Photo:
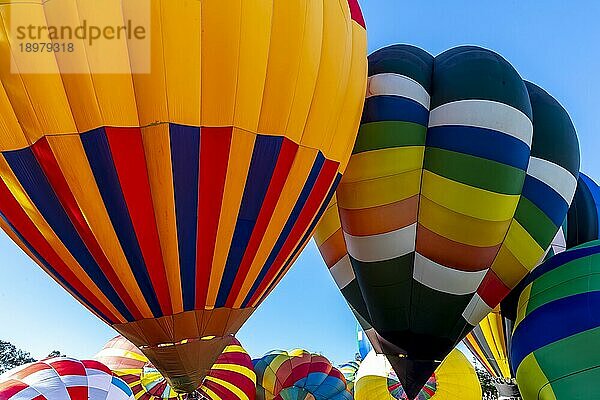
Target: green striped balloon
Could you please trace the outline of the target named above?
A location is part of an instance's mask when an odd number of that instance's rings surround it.
[[[517,381],[524,400],[555,400],[600,399],[600,241],[592,241],[563,252],[549,259],[537,268],[528,279],[529,284],[525,287],[520,296],[510,358],[512,367],[516,372]]]

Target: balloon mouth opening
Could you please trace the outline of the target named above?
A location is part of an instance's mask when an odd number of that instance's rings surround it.
[[[395,372],[392,369],[388,374],[388,390],[394,399],[403,400],[410,400],[398,378]],[[437,391],[437,380],[436,375],[434,372],[431,377],[427,381],[423,387],[419,392],[415,400],[427,399],[434,395]],[[420,396],[426,396],[424,397],[418,397]]]
[[[198,390],[213,364],[226,346],[230,343],[234,336],[230,334],[219,336],[211,333],[198,337],[186,338],[176,341],[146,343],[137,347],[150,359],[143,367],[141,384],[146,392],[160,399],[180,399],[182,395],[187,395],[187,399],[193,399],[190,395]],[[171,364],[163,362],[172,358],[182,352],[190,352],[190,354],[210,354],[211,361],[208,365],[190,364],[183,368],[173,368]]]
[[[196,338],[188,338],[175,342],[169,342],[161,343],[154,345],[142,345],[138,346],[140,350],[148,349],[153,348],[160,348],[171,347],[185,344],[190,343],[206,341],[210,341],[219,338],[214,335],[209,335]],[[234,335],[229,335],[232,336]]]

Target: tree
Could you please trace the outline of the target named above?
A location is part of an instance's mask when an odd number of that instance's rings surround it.
[[[57,350],[53,350],[48,354],[47,358],[63,357],[67,356],[61,352]]]
[[[24,364],[36,361],[29,353],[17,348],[11,343],[0,340],[0,373],[2,373],[9,370]]]
[[[498,393],[496,388],[493,382],[492,377],[488,372],[479,366],[477,362],[473,362],[479,380],[481,384],[483,396],[483,400],[498,400]]]

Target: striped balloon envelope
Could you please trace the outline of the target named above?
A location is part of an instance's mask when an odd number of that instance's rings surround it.
[[[360,324],[357,324],[357,339],[358,355],[362,359],[364,359],[368,353],[372,350],[373,346],[371,343],[369,338],[364,331]]]
[[[498,393],[499,399],[505,399],[518,398],[519,394],[514,375],[509,363],[509,356],[511,348],[513,321],[502,315],[500,306],[497,306],[494,310],[483,319],[465,338],[463,342],[476,359],[483,365],[486,371],[493,377],[492,382]]]
[[[328,268],[333,278],[358,322],[357,333],[357,342],[359,354],[363,359],[369,352],[373,347],[379,353],[383,352],[381,342],[385,341],[375,330],[371,325],[366,303],[358,284],[346,247],[337,205],[337,198],[334,194],[321,219],[317,225],[313,236],[318,249]],[[386,342],[387,348],[393,347],[390,342]]]
[[[440,365],[415,397],[408,397],[386,357],[371,351],[363,361],[356,375],[354,399],[359,400],[470,400],[480,400],[482,396],[482,390],[476,373],[472,365],[459,350],[453,350]]]
[[[0,68],[0,226],[31,258],[87,308],[139,347],[178,392],[194,391],[230,339],[285,274],[306,243],[345,170],[360,119],[366,82],[366,29],[357,0],[311,1],[307,0],[225,1],[130,0],[99,2],[89,0],[22,1],[10,0],[0,3],[0,50],[6,62]],[[9,30],[9,16],[21,15],[28,24],[42,28],[97,26],[134,20],[143,14],[148,16],[146,49],[122,35],[99,44],[73,38],[74,52],[20,52]]]
[[[558,102],[542,89],[522,79],[514,68],[501,56],[489,50],[470,46],[454,48],[434,57],[420,49],[405,45],[393,45],[369,55],[368,89],[360,129],[348,167],[336,192],[342,235],[336,235],[333,227],[321,234],[316,244],[330,246],[337,257],[325,257],[344,295],[362,297],[363,311],[357,311],[383,340],[381,344],[409,395],[416,395],[438,364],[465,335],[478,324],[543,257],[564,220],[576,189],[579,167],[579,148],[576,133],[568,114]],[[359,302],[348,300],[357,309]]]
[[[110,369],[98,361],[88,360],[81,361],[69,358],[53,358],[21,366],[0,375],[0,399],[6,400],[136,400],[131,390],[124,381],[117,377],[113,376]]]
[[[299,349],[288,351],[272,351],[261,358],[253,360],[254,367],[257,377],[257,400],[352,400],[352,394],[346,389],[346,381],[342,372],[332,365],[327,358]]]
[[[356,374],[358,370],[360,365],[360,361],[350,361],[339,366],[339,369],[343,374],[346,381],[346,388],[350,393],[354,393],[354,385]]]
[[[594,180],[580,172],[576,192],[566,218],[545,259],[549,258],[568,249],[591,241],[600,239],[600,189]],[[502,316],[514,323],[516,316],[519,297],[525,287],[530,284],[533,277],[530,274],[518,284],[502,302],[501,307]]]
[[[500,312],[500,306],[498,306],[479,323],[465,338],[463,342],[471,352],[484,367],[490,375],[496,378],[504,378],[509,379],[513,377],[509,363],[510,342],[512,334],[512,322],[504,319]]]
[[[511,364],[516,373],[517,382],[524,400],[564,400],[600,398],[600,279],[600,241],[591,241],[568,250],[549,259],[536,269],[528,279],[530,283],[526,286],[520,296],[512,341],[511,356]]]
[[[103,349],[96,355],[95,359],[105,364],[132,389],[136,400],[161,400],[165,399],[184,400],[189,397],[185,394],[177,394],[161,374],[135,345],[122,336],[117,336],[107,343]],[[223,353],[219,356],[206,377],[196,392],[210,400],[254,400],[256,392],[256,375],[253,370],[252,359],[237,340],[233,339],[232,343],[224,349]]]
[[[574,199],[567,216],[566,225],[566,247],[569,248],[594,240],[600,239],[600,188],[594,180],[580,172],[577,188]]]
[[[548,258],[565,250],[590,241],[600,239],[600,187],[591,178],[580,172],[577,184],[577,188],[566,218],[558,232],[545,258]]]

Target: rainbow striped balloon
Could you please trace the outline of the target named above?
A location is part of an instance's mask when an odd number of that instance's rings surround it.
[[[576,189],[579,167],[579,147],[575,129],[565,109],[544,90],[522,79],[514,68],[501,56],[489,50],[471,46],[456,47],[435,57],[413,46],[395,44],[369,55],[368,89],[360,129],[348,167],[336,192],[337,207],[330,206],[331,216],[325,216],[316,233],[317,243],[338,285],[357,314],[383,339],[374,341],[390,359],[408,393],[415,396],[443,358],[472,329],[540,262],[564,220]]]
[[[108,366],[118,376],[126,382],[132,390],[136,400],[183,400],[189,397],[174,391],[167,381],[161,374],[149,361],[138,348],[122,336],[117,336],[107,343],[105,347],[94,357]],[[256,375],[253,370],[251,358],[236,339],[233,339],[230,345],[226,347],[213,366],[197,391],[208,399],[215,400],[251,400],[255,399]]]
[[[257,400],[285,400],[289,399],[300,400],[352,400],[352,394],[346,389],[346,381],[342,372],[332,365],[326,357],[298,349],[290,351],[272,351],[259,359],[253,360],[254,368],[257,375]]]

